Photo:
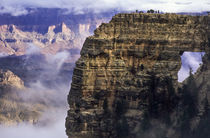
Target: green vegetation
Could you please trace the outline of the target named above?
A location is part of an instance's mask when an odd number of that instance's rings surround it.
[[[103,106],[104,114],[107,114],[109,112],[108,109],[108,103],[107,98],[106,98],[103,103]]]
[[[201,138],[206,138],[210,136],[210,130],[209,132],[210,128],[210,124],[209,126],[210,122],[210,110],[208,101],[207,96],[204,101],[204,111],[203,116],[202,116],[199,124],[197,128],[195,128],[197,129],[193,131],[192,136],[193,134],[192,138],[196,138],[200,137]]]
[[[117,101],[115,110],[116,116],[120,118],[122,115],[126,113],[128,107],[127,106],[126,102],[124,100],[120,100],[118,101]]]
[[[119,138],[127,138],[129,135],[129,126],[127,121],[125,117],[122,118],[122,119],[118,121],[116,126],[117,136]]]
[[[182,96],[181,105],[180,105],[183,111],[180,122],[181,122],[180,126],[180,130],[181,132],[182,138],[185,138],[191,136],[191,122],[194,117],[196,117],[197,113],[198,113],[198,109],[196,105],[198,105],[198,100],[197,102],[198,96],[198,88],[197,88],[195,80],[192,73],[192,69],[190,69],[189,75],[190,75],[188,79],[186,84],[183,87],[181,91]]]
[[[127,103],[125,100],[121,99],[119,100],[117,100],[115,106],[115,114],[116,126],[117,138],[127,138],[129,135],[129,126],[127,120],[124,115],[127,111],[128,108]]]
[[[150,85],[150,90],[148,93],[148,105],[146,109],[145,107],[143,118],[141,121],[140,130],[138,136],[144,138],[150,137],[150,133],[155,133],[156,138],[162,138],[166,137],[166,128],[164,127],[170,127],[172,126],[171,115],[176,107],[178,106],[178,97],[175,91],[171,77],[167,77],[162,80],[159,78],[154,75],[156,74],[152,74],[150,80],[151,80]],[[161,85],[162,88],[161,91],[157,89]]]
[[[146,12],[148,13],[152,13],[156,12],[152,9],[151,9]]]
[[[148,13],[160,13],[158,9],[158,11],[156,11],[152,9],[151,9],[146,12]]]

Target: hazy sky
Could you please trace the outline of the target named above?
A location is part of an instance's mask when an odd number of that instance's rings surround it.
[[[114,9],[133,10],[133,11],[137,9],[140,10],[146,10],[151,9],[160,10],[166,12],[195,12],[206,11],[210,9],[210,0],[0,0],[0,12],[3,13],[11,13],[15,15],[23,14],[27,14],[26,7],[35,7],[56,8],[65,8],[70,9],[77,13],[82,13],[84,9],[88,9],[93,10],[96,12],[107,11],[105,10]]]
[[[178,81],[181,82],[185,80],[189,75],[190,68],[192,68],[193,72],[192,73],[194,74],[200,66],[202,63],[202,57],[203,57],[205,53],[203,52],[184,52],[182,56],[181,57],[182,64],[181,68],[178,73]]]

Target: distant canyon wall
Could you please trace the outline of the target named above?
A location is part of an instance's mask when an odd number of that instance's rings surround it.
[[[67,13],[61,9],[48,9],[41,8],[37,9],[27,9],[30,11],[27,15],[15,16],[8,14],[0,14],[0,92],[0,101],[1,105],[0,116],[0,124],[15,125],[22,123],[28,123],[36,125],[41,123],[48,124],[53,122],[53,118],[47,118],[46,120],[42,120],[42,115],[50,110],[54,111],[59,110],[66,110],[66,95],[68,91],[72,76],[74,64],[79,57],[81,48],[87,36],[93,34],[93,30],[103,22],[107,22],[113,14],[111,13],[98,14],[88,13],[78,15],[71,13]]]
[[[23,55],[26,51],[28,45],[32,43],[32,44],[37,46],[42,49],[42,53],[49,53],[54,54],[59,51],[67,50],[72,49],[76,49],[80,50],[84,41],[86,37],[92,34],[94,29],[99,26],[102,22],[106,22],[112,17],[112,13],[101,14],[85,13],[87,14],[76,15],[72,13],[66,13],[61,9],[35,9],[28,14],[20,16],[12,16],[8,14],[4,14],[0,15],[1,20],[0,23],[0,39],[1,49],[0,53],[8,54],[10,55],[14,54],[19,55]]]

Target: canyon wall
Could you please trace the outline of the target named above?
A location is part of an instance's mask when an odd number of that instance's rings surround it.
[[[60,51],[73,49],[80,50],[84,41],[86,37],[92,34],[93,30],[97,27],[103,22],[107,22],[111,17],[113,13],[104,13],[96,14],[89,12],[85,14],[81,14],[67,13],[67,11],[60,9],[49,9],[42,8],[38,9],[28,9],[29,13],[28,15],[13,16],[9,14],[1,14],[0,17],[1,18],[0,25],[0,47],[1,45],[0,53],[6,55],[4,54],[13,55],[11,54],[19,55],[23,55],[26,53],[28,45],[32,44],[40,48],[44,54],[54,54]]]
[[[111,18],[112,13],[102,13],[96,14],[89,12],[82,14],[77,14],[68,12],[62,9],[46,8],[34,8],[32,9],[28,8],[28,14],[24,15],[15,16],[8,14],[0,14],[0,70],[9,71],[5,73],[10,80],[5,80],[5,76],[0,71],[0,101],[1,105],[0,116],[0,124],[13,125],[24,123],[28,123],[36,125],[41,123],[46,125],[51,123],[59,117],[55,118],[51,115],[46,116],[49,112],[66,111],[66,95],[67,95],[73,72],[75,62],[79,57],[79,53],[86,37],[93,33],[93,30],[103,22],[105,22]],[[16,83],[13,79],[19,79],[22,84],[17,83],[21,87],[25,88],[18,89],[15,87]]]
[[[84,44],[81,52],[81,56],[76,63],[76,66],[74,70],[70,92],[68,96],[68,102],[70,106],[66,120],[66,131],[69,138],[89,138],[108,137],[112,138],[121,137],[149,137],[143,135],[143,128],[146,127],[145,122],[148,116],[152,118],[154,127],[156,125],[161,128],[160,124],[160,120],[164,120],[167,118],[171,122],[167,129],[164,130],[165,135],[172,138],[179,137],[179,132],[174,128],[179,128],[178,121],[184,109],[183,107],[178,108],[183,95],[182,90],[183,84],[178,83],[177,79],[177,75],[181,65],[181,56],[185,50],[194,52],[202,51],[209,52],[210,40],[210,16],[193,16],[187,15],[165,14],[132,13],[128,14],[116,14],[109,23],[103,24],[95,30],[94,35],[87,38]],[[159,136],[156,135],[151,137],[157,138]]]

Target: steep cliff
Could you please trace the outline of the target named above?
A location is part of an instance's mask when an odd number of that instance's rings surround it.
[[[70,106],[66,120],[66,131],[69,138],[75,137],[76,138],[86,137],[90,138],[105,137],[109,137],[113,138],[118,137],[146,137],[155,138],[170,137],[172,138],[185,136],[180,130],[184,125],[178,121],[185,115],[181,104],[186,105],[183,101],[184,94],[188,89],[183,86],[192,84],[179,84],[177,80],[177,74],[181,66],[181,56],[184,51],[204,51],[208,53],[210,42],[210,16],[196,16],[169,14],[152,14],[136,13],[126,14],[116,14],[109,23],[103,24],[95,30],[94,35],[87,38],[84,44],[81,52],[81,56],[76,63],[72,80],[71,89],[68,98],[68,102]],[[199,117],[198,112],[196,117],[193,118]],[[147,136],[145,132],[149,133]]]

